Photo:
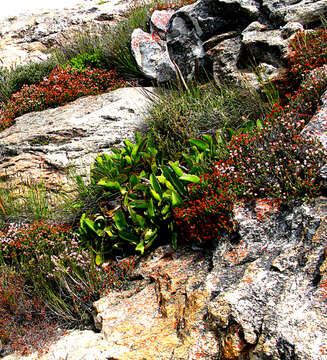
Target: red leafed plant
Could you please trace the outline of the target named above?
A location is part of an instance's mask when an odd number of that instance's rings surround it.
[[[88,68],[81,71],[81,70],[68,67],[64,68],[56,67],[50,74],[48,78],[44,78],[38,85],[31,85],[23,87],[20,91],[12,95],[11,99],[0,111],[0,130],[3,130],[13,124],[15,118],[31,111],[40,111],[52,107],[58,106],[74,100],[82,96],[101,94],[106,91],[113,90],[126,85],[125,81],[117,78],[117,73],[113,71],[108,71]]]

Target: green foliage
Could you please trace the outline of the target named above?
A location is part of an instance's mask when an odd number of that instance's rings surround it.
[[[169,91],[163,91],[158,95],[149,94],[153,102],[153,107],[149,110],[148,122],[150,129],[150,135],[152,144],[157,147],[162,148],[167,157],[173,159],[180,159],[182,153],[189,147],[188,140],[193,138],[197,138],[204,134],[214,135],[219,128],[221,136],[228,135],[229,129],[239,129],[243,127],[243,124],[252,120],[263,119],[267,110],[263,102],[255,91],[248,89],[243,89],[230,84],[219,86],[210,83],[206,85],[195,84],[189,85],[187,91],[170,89]]]
[[[63,65],[75,58],[79,59],[87,54],[97,54],[96,57],[100,60],[93,65],[103,68],[110,69],[114,69],[120,74],[132,79],[137,78],[144,78],[143,73],[140,71],[132,54],[130,45],[131,35],[134,29],[141,28],[146,31],[148,30],[149,11],[152,4],[141,4],[134,4],[126,14],[126,18],[118,22],[114,25],[103,24],[99,26],[90,27],[83,30],[82,32],[74,33],[67,37],[61,46],[54,50],[53,55],[57,62]]]
[[[103,292],[109,289],[123,286],[131,273],[134,261],[129,261],[103,268],[97,267],[89,253],[80,246],[79,239],[69,225],[57,225],[40,221],[36,221],[31,224],[19,224],[11,223],[0,235],[0,265],[14,267],[19,275],[30,287],[46,307],[47,311],[61,323],[71,326],[86,326],[90,324],[92,317],[93,301],[97,301]],[[13,297],[12,303],[17,299]]]
[[[84,70],[88,67],[95,68],[100,68],[102,67],[103,59],[101,53],[98,51],[92,54],[88,53],[82,53],[73,58],[68,62],[71,66],[72,68],[76,68],[80,70]]]
[[[200,181],[196,175],[184,174],[177,161],[164,165],[158,151],[149,145],[147,138],[137,134],[135,144],[125,139],[125,147],[109,155],[103,154],[98,156],[91,172],[92,184],[101,188],[108,200],[108,204],[104,204],[102,214],[89,218],[84,215],[82,216],[80,230],[88,247],[93,251],[100,264],[106,254],[119,249],[134,249],[143,254],[154,242],[159,243],[164,239],[171,239],[175,247],[177,240],[177,234],[175,230],[173,216],[173,209],[177,206],[182,204],[188,193],[187,183]],[[110,211],[106,207],[113,198],[117,199],[115,209]]]

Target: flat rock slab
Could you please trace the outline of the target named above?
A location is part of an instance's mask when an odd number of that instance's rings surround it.
[[[78,173],[87,173],[97,154],[104,152],[109,153],[112,147],[121,145],[125,138],[133,140],[135,131],[140,131],[145,128],[145,117],[149,101],[139,88],[120,88],[118,90],[100,95],[81,98],[73,102],[60,107],[26,114],[16,119],[16,123],[11,127],[0,133],[0,179],[4,179],[18,183],[26,179],[42,180],[45,184],[51,186],[67,183],[66,172],[73,165]]]

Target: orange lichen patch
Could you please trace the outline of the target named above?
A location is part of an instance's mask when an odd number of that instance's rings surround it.
[[[270,215],[279,212],[281,200],[279,199],[257,199],[256,201],[255,208],[255,212],[259,220],[262,220],[266,215]]]
[[[243,241],[242,241],[236,246],[234,246],[232,250],[228,252],[227,252],[223,255],[225,260],[229,261],[230,263],[235,265],[244,260],[248,255],[247,244]]]

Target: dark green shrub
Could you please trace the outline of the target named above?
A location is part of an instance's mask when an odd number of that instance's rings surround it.
[[[51,61],[45,61],[37,63],[29,63],[24,65],[20,65],[15,68],[8,73],[7,78],[7,82],[9,90],[11,94],[15,93],[22,89],[23,86],[28,85],[37,84],[40,82],[51,73],[55,66],[55,63]]]

